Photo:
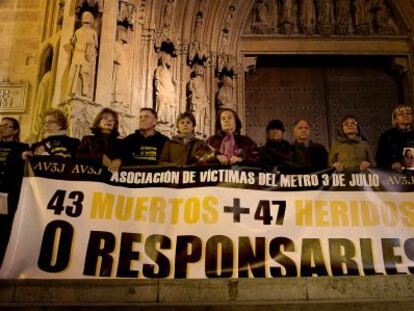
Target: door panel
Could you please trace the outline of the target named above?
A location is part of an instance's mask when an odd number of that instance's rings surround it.
[[[330,107],[328,117],[329,127],[335,129],[341,118],[348,114],[354,115],[358,120],[363,134],[372,147],[375,153],[377,143],[379,136],[383,131],[391,126],[391,114],[393,109],[398,102],[398,93],[397,86],[393,79],[385,73],[382,68],[327,68],[326,80],[327,86],[327,101]],[[332,140],[336,138],[334,131],[331,131],[330,136]]]
[[[259,145],[265,143],[265,131],[267,123],[273,119],[279,119],[283,121],[286,131],[285,138],[290,141],[292,140],[292,128],[294,121],[300,118],[305,118],[314,124],[313,134],[316,140],[326,142],[328,138],[326,118],[324,87],[323,82],[323,71],[318,68],[312,68],[310,71],[305,68],[259,68],[246,82],[246,131],[249,136],[256,141]]]
[[[250,75],[246,80],[246,133],[260,145],[265,142],[265,129],[268,121],[275,118],[281,119],[284,123],[286,128],[285,139],[293,141],[292,129],[293,121],[303,117],[312,123],[312,139],[323,144],[328,148],[336,138],[336,126],[340,119],[347,114],[352,114],[357,117],[364,135],[372,146],[374,154],[379,136],[383,131],[391,126],[391,116],[392,110],[398,102],[398,91],[396,83],[384,70],[385,66],[370,63],[365,66],[359,62],[355,67],[348,63],[336,66],[331,63],[325,65],[320,63],[316,66],[311,62],[308,67],[301,61],[299,66],[290,65],[286,66],[268,66],[258,67],[256,72]]]

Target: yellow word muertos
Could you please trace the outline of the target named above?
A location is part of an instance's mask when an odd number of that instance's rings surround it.
[[[194,197],[183,197],[167,198],[159,196],[144,196],[134,197],[110,193],[94,192],[92,197],[90,217],[92,219],[108,220],[115,219],[122,221],[132,220],[140,222],[167,224],[196,224],[200,223],[209,224],[217,223],[219,217],[218,208],[218,198],[214,196]]]

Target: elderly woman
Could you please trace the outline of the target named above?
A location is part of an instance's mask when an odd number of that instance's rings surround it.
[[[351,115],[343,117],[337,129],[337,139],[330,149],[328,159],[329,165],[333,166],[337,171],[341,171],[345,169],[350,170],[358,170],[365,171],[371,166],[375,165],[375,162],[371,152],[370,146],[362,135],[356,118]]]
[[[118,137],[119,116],[115,111],[109,108],[104,108],[98,113],[93,122],[91,130],[93,135],[88,135],[83,137],[80,145],[77,150],[76,157],[81,160],[85,160],[95,165],[104,165],[113,171],[117,171],[121,164],[121,141]]]
[[[392,128],[387,130],[383,133],[381,135],[379,140],[376,158],[378,166],[384,168],[393,169],[394,171],[401,172],[404,165],[403,162],[403,156],[404,148],[414,148],[414,139],[413,116],[411,105],[399,105],[394,110],[392,114]]]
[[[28,145],[19,142],[20,136],[20,127],[19,123],[16,119],[9,117],[3,117],[0,123],[0,266],[7,245],[14,216],[16,210],[19,197],[20,189],[23,173],[23,162],[21,156],[22,152],[28,149]]]
[[[228,108],[224,108],[219,111],[216,120],[216,126],[217,134],[208,138],[207,142],[215,154],[211,157],[209,162],[216,162],[222,165],[232,165],[239,164],[243,165],[254,166],[258,164],[257,144],[252,139],[247,136],[240,134],[241,126],[241,122],[237,114],[234,110]]]
[[[160,164],[167,164],[179,166],[190,165],[196,165],[201,161],[208,150],[206,143],[203,140],[196,138],[194,132],[196,124],[196,120],[192,113],[188,112],[185,112],[178,115],[176,124],[178,131],[178,135],[175,136],[170,140],[164,143],[160,158]]]
[[[43,139],[40,141],[32,145],[31,150],[23,153],[23,157],[25,160],[28,155],[39,155],[58,156],[68,158],[74,158],[77,148],[80,142],[77,138],[69,137],[66,133],[68,126],[68,122],[63,112],[57,109],[49,109],[43,116]]]

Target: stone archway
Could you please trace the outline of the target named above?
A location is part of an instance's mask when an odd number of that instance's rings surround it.
[[[127,96],[130,101],[127,111],[121,111],[126,134],[136,127],[140,108],[150,106],[154,101],[154,74],[164,42],[174,45],[171,66],[171,75],[175,84],[174,96],[177,107],[176,111],[180,112],[191,106],[189,84],[196,76],[196,66],[202,66],[202,76],[198,82],[206,88],[201,93],[206,95],[210,116],[210,127],[204,135],[212,135],[218,94],[224,84],[225,78],[230,81],[231,93],[242,120],[246,121],[245,82],[243,63],[245,56],[251,55],[274,54],[365,55],[389,55],[399,57],[398,67],[403,63],[401,72],[406,72],[405,89],[406,98],[413,98],[413,64],[411,47],[412,37],[404,32],[393,33],[389,28],[376,28],[377,33],[367,36],[356,32],[357,26],[353,28],[354,33],[346,33],[344,26],[337,29],[324,24],[308,33],[303,33],[304,29],[298,21],[300,10],[296,9],[296,20],[289,19],[289,13],[282,13],[289,1],[272,0],[268,14],[273,15],[273,19],[267,20],[266,14],[258,16],[258,5],[267,2],[263,0],[240,0],[236,1],[206,0],[120,0],[118,1],[106,1],[103,6],[97,6],[97,18],[101,21],[97,30],[99,34],[99,59],[96,70],[96,91],[94,97],[85,102],[76,102],[79,107],[90,107],[91,114],[100,107],[111,106],[112,79],[113,73],[115,36],[117,25],[125,23],[124,12],[130,13],[126,20],[129,31],[129,46],[127,61],[130,91]],[[56,25],[61,25],[62,44],[56,54],[59,60],[54,78],[54,87],[52,105],[56,107],[71,107],[71,99],[66,96],[65,85],[71,58],[68,47],[76,27],[77,16],[74,11],[83,0],[73,0],[64,2],[63,19],[57,19]],[[397,28],[405,30],[404,26],[414,22],[409,17],[414,15],[414,5],[405,1],[386,1],[387,7],[392,13],[392,17],[398,19]],[[81,127],[88,128],[88,116]],[[338,4],[345,1],[333,1]],[[293,1],[298,4],[303,2]]]
[[[336,114],[342,109],[342,113],[351,113],[360,114],[368,123],[367,130],[375,148],[378,133],[390,126],[389,118],[383,115],[389,116],[393,107],[402,99],[412,104],[413,84],[410,43],[412,39],[407,32],[407,19],[400,13],[402,8],[398,1],[393,2],[377,1],[366,7],[366,24],[362,26],[358,24],[357,7],[346,1],[324,1],[316,2],[275,1],[279,8],[275,12],[268,7],[268,20],[263,20],[262,6],[268,1],[259,0],[254,3],[249,17],[247,18],[240,44],[240,54],[247,60],[273,55],[275,59],[290,60],[299,55],[306,56],[337,57],[338,66],[342,67],[339,55],[355,59],[365,59],[369,60],[382,57],[387,64],[386,72],[375,73],[383,76],[372,77],[370,87],[376,89],[354,97],[354,104],[346,103],[346,97],[336,94],[336,99],[332,98],[332,89],[339,88],[340,83],[331,81],[326,77],[330,73],[339,81],[340,75],[332,73],[332,65],[330,71],[324,71],[312,76],[311,70],[304,68],[312,66],[311,61],[298,72],[293,72],[298,69],[291,61],[291,70],[284,68],[278,71],[285,71],[285,78],[279,74],[265,77],[263,83],[258,81],[251,83],[248,79],[244,85],[247,133],[259,142],[263,141],[263,130],[270,119],[275,118],[284,119],[289,127],[295,118],[304,117],[308,119],[315,125],[316,137],[327,145],[335,138],[335,124],[340,117]],[[302,19],[305,2],[315,4],[312,10],[313,20],[306,28]],[[348,13],[347,27],[339,26],[339,8],[344,3],[348,5]],[[323,20],[322,8],[316,4],[322,2],[332,6],[332,16]],[[362,99],[370,92],[381,94],[378,98],[385,101],[379,110],[375,95],[368,97],[373,103],[362,103]],[[300,80],[300,76],[309,75],[296,84],[288,82],[283,85],[283,80],[295,79],[295,74],[300,74],[296,78]],[[370,83],[362,79],[347,86],[356,89],[359,82],[362,88]],[[354,79],[358,80],[360,74],[367,75],[366,71],[354,72]],[[395,73],[395,59],[403,63]],[[260,90],[259,95],[255,99],[255,82]],[[380,80],[385,77],[385,84],[374,83],[375,79]],[[306,84],[313,85],[306,96]],[[296,87],[297,93],[291,90],[286,93],[286,88]],[[373,118],[372,110],[378,114],[378,118]],[[267,94],[268,101],[263,103],[264,95]],[[395,82],[389,72],[400,81]],[[250,79],[255,79],[255,75],[250,73]],[[405,14],[413,13],[405,8]],[[328,87],[313,84],[329,84]],[[274,86],[269,80],[276,79]],[[289,3],[294,8],[285,8]],[[372,121],[364,117],[369,115]],[[250,64],[250,69],[257,66]]]

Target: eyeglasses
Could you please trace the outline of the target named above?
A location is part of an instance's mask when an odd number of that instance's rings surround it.
[[[341,125],[346,126],[351,125],[356,126],[358,123],[355,121],[347,121],[345,122]]]
[[[0,125],[0,129],[12,129],[15,127],[12,125]]]
[[[43,125],[58,124],[59,124],[59,122],[55,120],[48,120],[50,121],[45,121],[44,120]]]
[[[410,110],[406,110],[408,111],[401,111],[396,113],[397,116],[411,115],[412,113],[412,111]]]

